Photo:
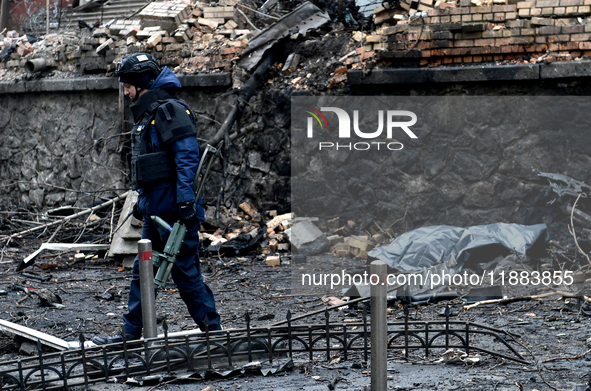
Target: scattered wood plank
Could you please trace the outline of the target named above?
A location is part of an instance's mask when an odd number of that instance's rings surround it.
[[[281,225],[285,220],[291,219],[295,218],[293,213],[288,213],[286,214],[280,215],[275,217],[271,220],[266,223],[268,229],[269,229],[273,230]]]
[[[362,251],[366,252],[370,250],[374,247],[373,243],[365,238],[358,236],[350,236],[347,240],[347,244],[351,247],[356,248]]]
[[[463,309],[471,309],[482,305],[493,304],[497,304],[506,305],[515,302],[536,300],[546,298],[557,295],[560,295],[564,298],[574,298],[578,296],[574,293],[559,291],[554,292],[548,292],[540,295],[517,297],[500,299],[488,300],[480,301],[469,305],[463,306]]]
[[[577,209],[572,210],[574,208],[569,205],[567,205],[566,209],[569,214],[574,214],[574,217],[582,223],[586,225],[587,227],[591,227],[591,216],[588,214],[581,211]]]
[[[117,202],[126,198],[129,193],[129,191],[104,203],[68,216],[62,219],[58,220],[22,231],[0,238],[0,242],[24,235],[33,232],[44,229],[50,227],[62,224],[68,221],[76,218],[93,212],[97,210],[105,208]]]
[[[80,250],[85,251],[95,251],[108,250],[110,246],[109,244],[96,244],[74,243],[43,243],[40,248],[33,253],[26,257],[18,266],[17,271],[20,271],[34,263],[34,259],[44,250],[71,251],[76,251]]]
[[[268,266],[272,266],[272,267],[281,265],[280,264],[280,257],[278,256],[267,256],[266,258],[266,262]]]

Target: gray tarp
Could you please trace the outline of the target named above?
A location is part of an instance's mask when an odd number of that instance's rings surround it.
[[[430,267],[438,262],[443,251],[445,261],[451,254],[455,255],[459,268],[468,260],[473,249],[493,244],[499,244],[512,251],[523,254],[530,248],[542,234],[546,234],[547,227],[545,223],[529,226],[517,224],[495,223],[496,224],[474,226],[465,228],[450,226],[429,226],[407,232],[395,239],[390,245],[373,249],[368,255],[386,262],[390,267],[403,271],[419,270]]]

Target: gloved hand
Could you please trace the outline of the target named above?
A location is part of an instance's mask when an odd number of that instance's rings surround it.
[[[139,210],[138,203],[136,202],[133,207],[132,214],[132,216],[138,220],[142,221],[144,216],[143,215],[142,211]]]
[[[187,202],[178,205],[178,209],[181,223],[184,224],[187,228],[191,228],[195,224],[196,220],[196,210],[194,202]]]

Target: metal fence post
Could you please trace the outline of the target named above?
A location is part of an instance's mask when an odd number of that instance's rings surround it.
[[[371,391],[387,391],[387,345],[388,341],[387,332],[387,266],[385,262],[377,260],[371,263],[370,267],[371,279],[371,344]]]
[[[143,328],[143,332],[144,338],[153,338],[157,337],[157,321],[155,305],[155,297],[154,278],[152,254],[152,242],[147,239],[143,239],[138,242],[138,254],[141,296],[141,301]]]

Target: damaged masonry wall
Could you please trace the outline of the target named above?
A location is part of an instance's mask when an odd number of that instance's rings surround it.
[[[244,45],[249,32],[228,29],[231,18],[224,16],[216,23],[189,17],[207,10],[197,7],[190,12],[185,6],[180,17],[192,19],[183,30],[164,30],[159,26],[114,24],[110,28],[82,29],[85,36],[49,36],[29,47],[22,36],[2,41],[19,46],[0,65],[0,78],[13,81],[21,78],[21,83],[8,83],[0,91],[0,170],[3,180],[0,189],[0,204],[45,207],[67,204],[91,202],[95,196],[108,197],[116,190],[128,189],[126,157],[129,151],[128,138],[122,130],[122,115],[118,107],[117,83],[112,77],[103,88],[98,86],[100,78],[60,81],[55,78],[110,70],[117,59],[130,52],[148,50],[181,75],[198,71],[221,75],[221,70],[233,70],[226,82],[204,89],[187,88],[182,97],[199,113],[200,137],[207,138],[215,133],[228,111],[226,102],[213,100],[245,77],[232,63],[241,50],[220,51]],[[547,183],[535,177],[537,171],[559,172],[589,183],[589,136],[581,134],[562,135],[547,131],[539,135],[516,133],[509,142],[483,131],[468,136],[458,129],[444,136],[425,139],[416,151],[397,154],[394,160],[393,187],[397,196],[380,205],[384,219],[396,220],[405,214],[408,227],[439,223],[463,226],[485,221],[540,222],[533,207],[546,204]],[[438,87],[430,85],[405,87],[373,86],[371,91],[351,90],[350,69],[386,65],[385,60],[373,61],[392,48],[375,47],[376,34],[366,35],[341,31],[328,35],[329,28],[285,45],[282,60],[275,65],[260,93],[248,105],[240,125],[257,130],[230,148],[227,163],[226,196],[232,198],[235,205],[245,200],[262,209],[287,208],[290,204],[289,161],[290,95],[305,90],[313,94],[382,93],[427,95],[498,94],[540,94],[573,92],[557,83],[512,82],[483,85],[449,83]],[[31,80],[37,77],[23,76],[22,66],[25,58],[33,58],[48,52],[56,62],[55,75],[46,72],[47,79]],[[365,192],[375,191],[371,183],[351,184],[333,205],[353,201],[361,188]],[[206,203],[216,204],[221,176],[216,174],[207,192]],[[542,145],[562,146],[548,156],[525,154],[524,150],[537,149]],[[394,16],[388,28],[406,25]],[[298,53],[298,60],[291,64],[287,58],[290,53]],[[585,82],[576,94],[590,94]],[[448,187],[443,198],[438,182]],[[299,215],[311,215],[315,211],[298,211]],[[66,86],[84,82],[85,88]],[[464,25],[455,19],[453,29]],[[177,19],[165,16],[172,19],[171,26],[178,26]],[[487,23],[483,27],[502,30]]]
[[[550,215],[547,203],[552,197],[546,180],[536,177],[540,171],[561,173],[591,184],[591,154],[589,149],[591,133],[560,131],[541,127],[535,131],[518,130],[501,132],[484,127],[465,132],[461,126],[442,133],[432,132],[416,142],[406,142],[408,148],[393,155],[388,164],[365,161],[357,167],[360,173],[389,170],[389,183],[372,183],[370,174],[365,182],[344,184],[335,197],[326,197],[326,210],[295,211],[300,215],[341,215],[344,206],[353,211],[355,203],[370,201],[376,204],[375,216],[362,216],[354,213],[347,217],[359,220],[375,218],[393,222],[404,216],[402,230],[423,225],[446,224],[462,226],[501,221],[529,224],[543,222]],[[117,105],[118,91],[106,89],[72,92],[17,93],[0,95],[5,104],[0,109],[0,170],[3,180],[0,190],[0,204],[5,205],[33,206],[39,208],[92,201],[92,195],[109,197],[115,189],[128,189],[125,157],[129,150],[128,135],[121,132],[120,114]],[[288,208],[290,204],[290,168],[297,172],[310,156],[290,162],[290,97],[295,88],[277,89],[269,86],[287,82],[275,70],[271,74],[273,82],[252,99],[242,120],[242,126],[255,129],[243,142],[236,142],[230,149],[227,161],[226,198],[231,198],[235,206],[245,200],[262,209]],[[485,86],[465,85],[445,85],[436,90],[431,86],[400,86],[398,93],[418,95],[456,95],[468,92],[490,95],[558,92],[556,85],[534,87],[525,83],[497,83]],[[226,90],[222,88],[188,89],[182,95],[197,112],[201,137],[207,138],[214,134],[227,113],[229,107],[213,99]],[[221,176],[217,172],[207,190],[206,203],[216,205]],[[497,106],[481,107],[480,115],[484,118],[491,113],[501,122],[503,117]],[[321,194],[330,194],[319,184],[315,188]],[[338,171],[331,171],[338,178]]]
[[[556,61],[580,60],[591,56],[591,44],[589,40],[591,29],[591,3],[587,0],[545,0],[529,1],[497,0],[492,1],[474,0],[445,1],[441,0],[402,0],[396,6],[385,3],[374,10],[374,20],[378,28],[366,35],[360,32],[353,37],[362,44],[348,61],[352,64],[368,58],[377,58],[384,67],[400,64],[435,66],[449,64],[462,64],[490,62],[505,63],[550,63]]]
[[[544,172],[563,174],[587,183],[591,180],[591,151],[588,146],[591,141],[591,133],[587,132],[589,99],[580,97],[495,96],[509,88],[501,85],[488,96],[416,96],[429,91],[412,89],[413,96],[387,98],[387,94],[368,100],[381,109],[386,106],[412,110],[420,118],[413,129],[418,138],[409,138],[401,131],[392,138],[400,143],[400,150],[392,152],[367,143],[367,139],[340,139],[318,136],[318,140],[332,141],[319,148],[318,142],[305,142],[305,127],[294,130],[300,137],[292,140],[293,146],[303,153],[292,154],[293,213],[330,218],[336,216],[357,222],[368,228],[375,220],[384,231],[393,226],[394,232],[401,233],[417,227],[435,225],[452,225],[464,227],[493,222],[505,222],[527,224],[547,223],[551,230],[564,230],[566,214],[565,203],[574,201],[567,196],[553,203],[558,197],[552,192],[547,180],[537,174]],[[378,113],[361,106],[359,119],[363,131],[376,129]],[[577,208],[588,211],[588,198],[583,194]],[[341,107],[351,107],[356,96],[340,102]],[[328,124],[335,120],[333,113],[326,113]],[[474,87],[482,95],[487,89]],[[392,141],[381,138],[375,138],[370,141]],[[454,95],[453,90],[447,89],[447,94]]]
[[[437,66],[449,64],[488,63],[547,63],[576,60],[591,57],[591,8],[590,0],[549,0],[527,1],[501,0],[488,1],[480,0],[427,0],[415,1],[405,0],[390,4],[386,2],[374,10],[373,21],[375,25],[371,31],[358,24],[350,25],[348,31],[341,30],[348,40],[347,51],[335,58],[351,69],[383,68],[405,66]],[[248,41],[256,32],[241,14],[245,12],[252,17],[253,12],[235,0],[223,0],[213,7],[201,2],[187,4],[180,2],[153,2],[133,18],[112,20],[100,27],[61,34],[50,34],[41,39],[11,31],[0,34],[0,80],[14,80],[16,72],[24,66],[27,60],[44,58],[48,66],[61,72],[102,73],[114,70],[114,63],[125,54],[148,50],[164,64],[185,73],[230,71],[234,60],[244,51]],[[276,19],[266,19],[268,25]]]
[[[202,71],[218,72],[231,70],[231,61],[243,52],[252,33],[244,24],[234,22],[236,10],[234,6],[209,7],[202,3],[192,5],[174,2],[153,2],[148,5],[133,19],[114,19],[99,27],[93,27],[81,21],[76,31],[68,31],[58,34],[48,34],[39,39],[30,35],[20,34],[16,31],[9,31],[0,35],[0,80],[11,80],[14,76],[2,77],[24,68],[27,61],[43,58],[49,69],[80,74],[93,74],[114,71],[116,62],[126,54],[150,51],[164,66],[179,67],[175,70],[191,73]],[[235,5],[233,0],[226,1]]]
[[[118,91],[113,89],[97,90],[0,94],[0,99],[3,103],[0,110],[0,170],[2,181],[0,188],[0,204],[44,208],[67,204],[87,205],[96,197],[109,197],[129,188],[126,158],[130,151],[128,133],[122,133],[121,114],[118,108]],[[242,124],[258,130],[242,142],[237,142],[228,149],[226,190],[237,200],[264,200],[271,207],[288,204],[289,158],[288,144],[289,106],[285,97],[268,94],[253,100],[244,115]],[[227,114],[228,106],[213,99],[225,90],[218,88],[188,89],[181,95],[198,114],[199,138],[208,138],[214,134]],[[220,174],[214,177],[206,195],[206,202],[216,204],[221,179]],[[92,83],[95,88],[100,81],[117,86],[116,80],[101,78]],[[84,80],[68,82],[84,84]]]

